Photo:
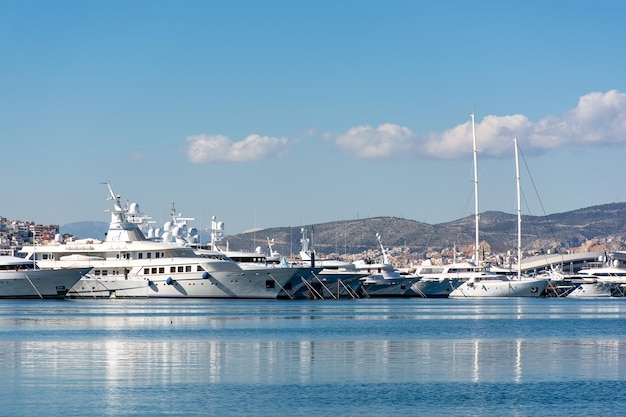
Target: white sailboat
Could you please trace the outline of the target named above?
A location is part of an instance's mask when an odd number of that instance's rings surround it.
[[[544,278],[531,278],[523,277],[521,273],[521,258],[522,254],[521,243],[521,201],[518,148],[517,139],[514,139],[515,147],[517,194],[518,210],[518,264],[517,277],[513,278],[502,274],[498,274],[488,271],[481,275],[468,280],[463,283],[450,293],[450,297],[539,297],[547,286],[548,280]],[[476,203],[475,218],[476,223],[475,232],[476,240],[475,245],[475,258],[479,263],[479,219],[478,202],[476,142],[474,119],[474,114],[472,114],[475,184],[475,199]]]

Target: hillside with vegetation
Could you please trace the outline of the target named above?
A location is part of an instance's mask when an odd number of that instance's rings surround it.
[[[321,256],[337,256],[349,254],[361,254],[379,249],[376,234],[380,234],[384,246],[388,248],[401,248],[408,255],[417,259],[424,258],[433,252],[444,253],[456,246],[459,251],[468,253],[473,250],[475,227],[474,215],[450,222],[432,225],[412,220],[394,217],[378,217],[353,220],[346,220],[293,227],[277,227],[223,237],[222,246],[227,246],[232,250],[252,250],[260,246],[266,253],[268,249],[267,239],[274,239],[274,249],[285,256],[297,254],[300,248],[301,228],[305,228],[315,250]],[[551,251],[626,250],[626,203],[613,203],[584,208],[568,212],[543,216],[522,216],[522,245],[526,251]],[[517,250],[517,215],[488,210],[480,215],[480,245],[492,253],[504,253]],[[107,224],[100,221],[66,225],[61,228],[61,232],[70,232],[78,237],[104,237]],[[203,241],[208,240],[208,236],[203,234]]]
[[[455,221],[432,225],[412,220],[394,217],[379,217],[354,220],[348,220],[295,227],[279,227],[225,237],[230,249],[251,249],[260,246],[267,251],[267,238],[274,239],[274,249],[284,255],[297,254],[300,247],[301,227],[305,228],[317,253],[328,255],[358,254],[378,248],[376,233],[380,233],[384,247],[403,247],[407,252],[419,257],[425,257],[427,253],[445,251],[454,247],[472,247],[475,239],[475,220],[473,215]],[[522,216],[522,245],[524,249],[540,251],[619,250],[626,248],[626,203],[613,203],[545,216]],[[480,240],[493,253],[503,253],[516,250],[517,245],[517,215],[488,210],[480,215]]]

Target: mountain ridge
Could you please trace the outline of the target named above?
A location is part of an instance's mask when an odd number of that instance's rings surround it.
[[[274,239],[274,249],[284,255],[297,254],[300,248],[301,228],[306,228],[315,250],[320,254],[356,254],[379,248],[375,233],[380,233],[384,247],[404,247],[409,252],[423,257],[430,251],[444,251],[456,245],[473,247],[475,228],[474,214],[460,219],[432,225],[414,220],[385,216],[351,220],[345,220],[291,227],[276,227],[225,236],[221,246],[228,245],[230,250],[252,250],[257,247],[267,248],[267,238]],[[538,249],[559,251],[576,249],[596,239],[612,243],[614,250],[620,250],[626,240],[626,203],[608,203],[545,216],[522,215],[522,245],[525,250]],[[493,253],[503,253],[517,248],[517,215],[498,211],[487,211],[480,214],[480,241]],[[62,233],[70,233],[79,238],[92,237],[103,238],[109,223],[101,222],[78,222],[65,225],[60,228]],[[204,243],[209,237],[206,233],[200,237]]]

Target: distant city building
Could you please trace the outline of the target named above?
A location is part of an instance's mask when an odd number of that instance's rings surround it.
[[[0,249],[16,251],[26,244],[33,243],[33,239],[37,243],[43,243],[52,241],[59,232],[59,225],[48,225],[36,224],[33,222],[17,220],[10,220],[4,217],[0,217]]]

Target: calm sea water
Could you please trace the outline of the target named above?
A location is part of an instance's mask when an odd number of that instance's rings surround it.
[[[136,300],[0,301],[0,416],[291,416],[326,416],[457,415],[461,416],[626,415],[626,299],[387,299],[306,301],[242,300]]]

